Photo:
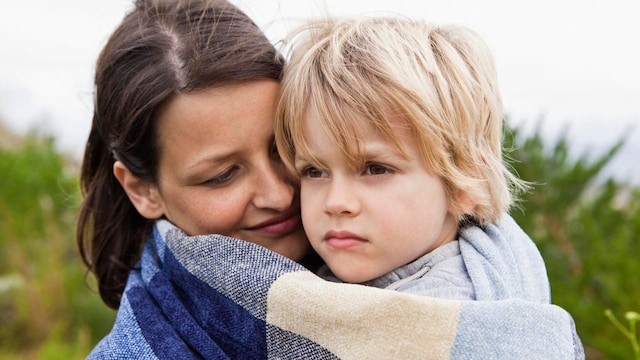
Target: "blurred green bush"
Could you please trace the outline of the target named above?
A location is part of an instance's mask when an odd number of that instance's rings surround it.
[[[617,179],[603,178],[603,170],[624,144],[622,140],[601,154],[572,154],[566,135],[562,135],[553,143],[543,138],[539,129],[529,134],[516,127],[505,130],[505,146],[510,149],[511,164],[520,177],[536,184],[533,190],[522,198],[521,209],[514,210],[512,214],[538,245],[547,264],[553,295],[553,302],[568,310],[573,315],[589,359],[627,359],[633,355],[628,342],[604,315],[604,309],[610,309],[617,314],[640,309],[640,280],[640,250],[638,238],[640,231],[640,189]],[[76,250],[74,235],[76,214],[80,198],[77,179],[78,169],[75,161],[56,151],[53,138],[32,133],[10,147],[0,142],[0,325],[0,359],[83,359],[98,340],[108,332],[114,320],[114,313],[101,303],[93,288],[93,279],[86,275]]]
[[[86,278],[75,245],[75,219],[80,197],[77,178],[78,172],[76,164],[56,151],[53,138],[31,133],[12,147],[0,146],[0,324],[0,358],[7,359],[83,359],[91,348],[111,327],[115,314],[103,305],[95,293],[87,289],[92,279]]]
[[[541,123],[531,134],[516,128],[505,131],[505,147],[511,150],[511,164],[520,177],[535,184],[534,189],[523,197],[522,209],[511,212],[515,219],[536,242],[546,262],[552,290],[552,301],[572,313],[588,359],[630,359],[633,353],[629,343],[602,314],[607,308],[617,313],[640,309],[640,188],[618,179],[603,177],[603,170],[624,145],[624,139],[620,140],[601,154],[586,153],[572,154],[566,131],[553,141],[542,138]]]

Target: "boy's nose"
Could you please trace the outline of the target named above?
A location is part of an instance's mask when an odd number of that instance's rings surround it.
[[[359,212],[360,206],[355,190],[355,186],[350,181],[344,180],[333,180],[327,190],[325,202],[325,212],[332,215],[342,215],[353,216]]]

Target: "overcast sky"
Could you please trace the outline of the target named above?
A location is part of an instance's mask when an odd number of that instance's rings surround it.
[[[569,125],[569,136],[581,148],[604,148],[634,125],[638,124],[618,162],[621,171],[640,154],[640,25],[637,0],[540,0],[533,2],[459,0],[231,0],[252,16],[275,42],[296,24],[292,21],[324,14],[350,15],[367,12],[390,11],[437,23],[454,23],[466,25],[480,32],[494,52],[506,111],[514,121],[531,124],[542,115],[545,119],[544,131],[553,137],[564,125]],[[0,2],[0,117],[12,129],[22,132],[34,127],[55,135],[61,148],[79,156],[89,130],[92,107],[92,82],[95,60],[106,39],[132,5],[131,0],[58,0],[6,1]],[[633,175],[640,179],[640,166],[636,166]]]

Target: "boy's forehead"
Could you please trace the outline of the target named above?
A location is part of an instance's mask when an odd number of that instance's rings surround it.
[[[342,127],[341,125],[357,128],[361,126],[368,126],[394,128],[394,127],[405,128],[409,126],[411,122],[407,116],[400,111],[395,110],[392,106],[382,106],[378,109],[366,113],[361,109],[356,109],[352,106],[345,104],[341,102],[329,100],[320,104],[316,101],[311,101],[306,107],[301,120],[305,122],[308,118],[312,118],[323,123],[327,126],[332,125]]]
[[[414,143],[416,140],[408,120],[405,116],[389,113],[379,118],[371,118],[352,110],[344,111],[340,114],[330,114],[326,112],[322,113],[310,106],[305,113],[301,125],[302,136],[297,138],[296,153],[302,153],[305,157],[309,156],[310,147],[317,147],[319,143],[336,147],[348,157],[354,159],[361,159],[365,154],[366,145],[365,141],[375,140],[390,143],[399,153],[404,154],[407,143]]]

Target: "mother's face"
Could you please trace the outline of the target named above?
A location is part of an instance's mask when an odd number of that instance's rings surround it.
[[[301,227],[298,189],[279,158],[274,144],[273,125],[274,106],[279,84],[271,80],[256,80],[244,83],[208,89],[179,96],[162,109],[158,119],[159,166],[158,183],[150,187],[150,196],[157,206],[151,218],[165,217],[190,235],[217,233],[253,242],[295,260],[300,260],[310,248]]]

